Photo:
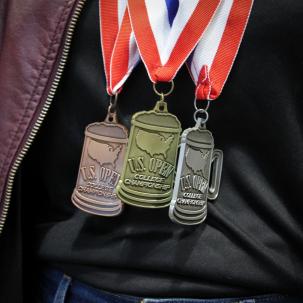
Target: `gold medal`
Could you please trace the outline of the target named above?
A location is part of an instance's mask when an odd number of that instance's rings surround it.
[[[168,206],[171,200],[178,146],[181,130],[181,126],[179,121],[176,116],[168,112],[166,103],[164,100],[164,95],[160,94],[162,98],[156,104],[153,110],[139,112],[133,115],[131,123],[132,124],[130,134],[129,141],[124,164],[117,190],[118,197],[125,203],[135,206],[149,208],[159,208]]]

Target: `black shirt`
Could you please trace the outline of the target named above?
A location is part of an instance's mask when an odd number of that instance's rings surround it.
[[[147,296],[213,297],[247,295],[276,292],[300,292],[303,285],[303,235],[302,231],[303,205],[302,196],[303,174],[303,106],[302,73],[303,49],[299,42],[303,34],[302,12],[303,4],[299,1],[256,1],[240,50],[229,78],[219,99],[211,103],[208,127],[213,133],[216,146],[224,151],[224,161],[222,182],[219,196],[216,201],[208,203],[208,217],[204,224],[192,227],[178,225],[171,222],[168,217],[168,209],[151,210],[126,206],[121,216],[112,218],[93,216],[78,210],[71,202],[71,195],[76,182],[86,124],[104,120],[109,100],[105,90],[105,79],[100,48],[97,0],[87,2],[77,26],[67,64],[57,92],[45,121],[22,167],[23,198],[27,208],[34,218],[27,218],[34,231],[35,250],[38,258],[49,265],[60,269],[80,280],[105,290]],[[131,115],[137,111],[151,109],[157,100],[143,64],[138,64],[126,84],[118,100],[120,122],[129,127]],[[175,80],[175,90],[167,100],[170,111],[178,116],[184,129],[193,126],[193,114],[194,86],[186,68],[182,68]]]

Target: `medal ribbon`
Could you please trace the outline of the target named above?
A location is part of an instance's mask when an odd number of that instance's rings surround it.
[[[147,69],[150,78],[152,82],[167,82],[173,79],[181,66],[186,60],[197,44],[215,13],[221,1],[219,0],[180,0],[177,6],[171,4],[172,0],[128,0],[128,8],[131,23],[141,57]],[[168,10],[169,6],[173,9]]]
[[[100,28],[101,41],[103,60],[107,86],[107,91],[109,95],[118,94],[128,77],[139,60],[139,55],[134,36],[131,26],[127,6],[127,0],[99,0]]]
[[[213,100],[218,98],[228,77],[233,64],[239,49],[248,21],[253,3],[253,0],[224,0],[221,3],[214,17],[200,40],[193,53],[188,60],[187,64],[193,79],[196,85],[196,99]]]

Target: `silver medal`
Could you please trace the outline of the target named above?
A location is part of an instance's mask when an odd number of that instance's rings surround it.
[[[172,199],[169,210],[169,216],[173,222],[188,225],[193,225],[202,223],[205,219],[207,215],[207,199],[215,200],[219,191],[223,159],[223,151],[214,148],[214,141],[211,132],[206,129],[202,119],[198,118],[195,127],[187,129],[182,133],[177,170]],[[205,110],[198,110],[201,112]]]

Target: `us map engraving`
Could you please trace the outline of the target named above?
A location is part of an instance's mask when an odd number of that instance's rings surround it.
[[[101,167],[105,165],[105,164],[109,164],[115,168],[118,157],[122,147],[123,146],[119,145],[115,148],[111,145],[105,143],[101,144],[95,141],[90,141],[89,145],[88,146],[88,154],[91,158],[97,162],[98,162]]]
[[[148,132],[141,130],[139,130],[136,137],[136,143],[138,147],[142,150],[146,152],[152,157],[156,155],[163,155],[163,157],[166,157],[166,154],[174,138],[173,134],[167,138],[166,138],[161,134]]]
[[[125,202],[134,205],[144,207],[164,207],[168,205],[171,199],[172,189],[175,167],[175,163],[178,140],[178,136],[171,132],[162,132],[160,131],[154,132],[148,129],[136,128],[131,134],[133,142],[132,147],[129,152],[125,164],[125,174],[121,179],[118,186],[118,196]],[[179,132],[176,129],[175,133]]]
[[[211,152],[208,150],[194,149],[188,146],[185,156],[185,161],[187,168],[184,169],[184,173],[180,179],[180,186],[182,197],[179,196],[177,200],[177,204],[182,206],[186,205],[193,206],[203,206],[207,197],[207,193],[209,181],[209,163],[210,163],[209,159]]]
[[[171,189],[171,185],[166,183],[165,180],[174,172],[175,166],[165,160],[167,156],[167,153],[174,138],[174,134],[167,137],[161,134],[139,130],[136,136],[136,146],[142,151],[141,155],[136,158],[131,158],[127,159],[129,168],[134,178],[128,178],[124,180],[124,184],[139,187],[154,189],[165,191]]]
[[[122,146],[118,144],[109,144],[105,142],[99,141],[89,140],[87,147],[87,159],[80,168],[81,175],[84,182],[77,188],[79,192],[93,194],[99,196],[103,196],[107,198],[114,199],[116,198],[116,194],[114,193],[114,189],[118,182],[121,175],[115,170],[117,161],[122,150]]]
[[[195,173],[198,173],[200,170],[204,176],[206,176],[206,172],[205,171],[207,162],[210,152],[211,151],[201,151],[200,149],[196,150],[197,149],[188,148],[186,154],[186,163],[191,170]]]

